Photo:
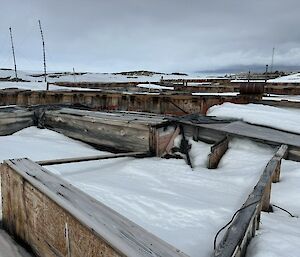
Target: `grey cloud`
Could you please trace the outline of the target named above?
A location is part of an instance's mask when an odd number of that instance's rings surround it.
[[[273,46],[276,48],[275,62],[288,65],[300,65],[300,35],[298,27],[300,20],[299,10],[300,2],[296,0],[254,0],[250,1],[240,0],[147,0],[80,0],[1,0],[0,47],[0,66],[11,66],[12,62],[9,41],[8,27],[12,26],[14,34],[19,69],[41,69],[41,45],[38,28],[37,20],[41,19],[45,34],[46,41],[48,65],[50,70],[71,70],[73,66],[78,70],[103,71],[114,71],[134,69],[147,69],[163,71],[190,71],[220,68],[230,65],[242,64],[244,65],[269,63]]]

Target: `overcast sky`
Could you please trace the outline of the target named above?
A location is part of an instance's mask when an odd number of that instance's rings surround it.
[[[18,69],[37,70],[42,70],[42,54],[41,41],[38,26],[38,19],[41,19],[45,35],[48,69],[53,71],[64,70],[91,71],[106,72],[143,69],[168,72],[175,71],[194,71],[218,69],[229,65],[242,64],[246,65],[257,64],[264,65],[271,62],[272,48],[275,47],[275,64],[300,65],[300,0],[155,0],[0,0],[0,67],[13,67],[8,27],[12,26],[16,51]]]

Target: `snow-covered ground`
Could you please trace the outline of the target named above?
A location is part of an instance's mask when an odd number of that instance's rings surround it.
[[[262,100],[279,101],[285,100],[286,101],[300,102],[300,95],[282,95],[272,94],[268,94],[264,96],[263,96]]]
[[[151,89],[162,90],[174,90],[174,87],[161,86],[159,85],[148,83],[150,84],[138,84],[137,87],[143,88],[151,90]]]
[[[281,182],[272,185],[271,203],[272,203],[287,210],[297,217],[292,217],[278,208],[274,207],[274,213],[262,213],[260,230],[257,231],[257,234],[251,242],[248,248],[247,257],[281,257],[285,256],[292,257],[296,257],[300,256],[299,252],[300,244],[300,206],[299,202],[300,196],[300,163],[283,160],[282,162],[281,177]]]
[[[79,141],[74,140],[63,135],[59,133],[46,129],[39,129],[35,127],[30,127],[17,132],[12,135],[8,136],[0,136],[0,162],[6,159],[27,157],[35,161],[54,159],[60,158],[75,157],[80,157],[94,155],[98,155],[103,152],[96,150],[90,146]]]
[[[139,159],[127,158],[51,166],[45,167],[59,175],[71,183],[159,237],[193,257],[211,256],[213,249],[213,240],[216,233],[231,217],[235,211],[241,206],[257,181],[266,164],[273,154],[273,150],[248,141],[240,140],[234,140],[230,145],[229,150],[222,159],[219,168],[215,170],[208,170],[206,166],[207,156],[210,149],[210,145],[200,142],[191,141],[192,145],[191,159],[194,165],[193,171],[183,160],[152,158]]]
[[[240,93],[238,92],[230,92],[216,93],[212,93],[198,92],[196,93],[192,93],[192,95],[197,96],[211,96],[209,95],[214,96],[236,96]]]
[[[207,158],[211,145],[191,140],[192,148],[190,155],[194,166],[193,170],[182,160],[173,159],[149,158],[140,159],[126,158],[96,161],[50,166],[46,168],[133,221],[193,257],[211,256],[213,249],[213,239],[216,233],[231,217],[235,210],[239,208],[252,190],[265,166],[274,153],[273,149],[247,140],[235,139],[230,143],[230,147],[215,171],[206,169]],[[35,127],[29,127],[12,135],[0,137],[0,159],[28,157],[34,160],[43,160],[59,158],[85,156],[106,153],[96,150],[81,142],[73,140],[55,132],[46,129],[42,130]],[[263,213],[261,229],[251,243],[247,257],[267,257],[298,256],[300,225],[299,219],[290,217],[280,210],[276,209],[274,213],[270,214]],[[294,214],[300,216],[299,196],[300,192],[300,163],[282,160],[281,183],[273,184],[271,202],[287,209]],[[13,242],[4,231],[0,231],[0,257],[21,256],[26,257],[26,253]]]
[[[222,160],[218,169],[213,171],[205,168],[210,145],[204,143],[191,141],[192,145],[191,159],[195,167],[193,171],[183,160],[152,158],[139,159],[127,158],[51,166],[47,168],[81,189],[168,242],[179,248],[192,256],[208,256],[213,250],[213,238],[218,229],[228,221],[235,210],[240,207],[256,182],[267,162],[273,154],[273,150],[253,143],[249,141],[237,140],[231,143],[230,148]],[[2,159],[21,157],[28,157],[34,160],[43,160],[57,158],[91,155],[102,153],[80,142],[75,141],[55,132],[47,130],[41,130],[34,127],[30,127],[9,136],[0,137],[0,155]]]
[[[268,126],[274,128],[292,132],[296,133],[300,133],[300,109],[287,109],[281,108],[258,104],[242,104],[224,103],[221,105],[216,105],[210,108],[207,113],[208,116],[213,116],[229,118],[237,118],[249,123],[254,124]]]
[[[300,73],[295,73],[297,74],[287,75],[289,76],[284,76],[273,79],[268,80],[267,82],[270,83],[300,83]]]
[[[247,79],[235,79],[230,81],[233,83],[247,83],[249,80]],[[254,80],[250,79],[250,81],[250,82],[255,83],[253,82],[258,83],[263,83],[266,81],[264,80],[260,80],[262,79],[258,80],[259,79]]]
[[[16,88],[24,90],[30,90],[35,91],[46,90],[47,86],[48,85],[44,82],[1,82],[0,80],[0,90],[14,88]],[[49,84],[49,90],[54,90],[69,91],[73,90],[90,91],[97,91],[97,89],[81,88],[71,87],[57,86]]]

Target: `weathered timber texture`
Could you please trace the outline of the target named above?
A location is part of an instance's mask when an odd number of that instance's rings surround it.
[[[212,169],[216,169],[221,159],[226,152],[228,148],[229,140],[230,139],[226,136],[220,141],[215,144],[211,147],[211,152],[208,156],[208,159],[207,168]]]
[[[0,93],[0,103],[3,105],[20,105],[24,106],[54,104],[80,104],[99,110],[113,110],[132,111],[149,112],[161,114],[165,114],[182,115],[186,113],[200,113],[205,114],[210,107],[217,104],[221,104],[225,102],[242,103],[248,103],[260,98],[245,96],[193,96],[190,94],[159,94],[155,95],[131,93],[131,94],[119,92],[106,92],[66,91],[43,91],[9,90],[2,90]]]
[[[44,117],[44,122],[45,127],[49,128],[73,138],[102,147],[118,151],[150,152],[159,156],[163,154],[173,133],[175,128],[165,117],[160,115],[131,112],[117,112],[113,113],[93,112],[73,109],[63,108],[64,109],[53,111],[46,111]]]
[[[22,129],[33,125],[34,123],[34,112],[30,111],[25,108],[15,107],[7,107],[3,108],[0,108],[0,136],[9,135]]]
[[[153,134],[152,127],[162,124],[166,122],[163,117],[157,116],[143,116],[136,114],[91,112],[72,109],[63,109],[56,111],[46,111],[44,123],[45,126],[70,137],[100,146],[115,149],[119,151],[151,151],[154,149],[152,143],[152,132]]]
[[[238,213],[223,237],[215,250],[213,257],[244,257],[246,254],[247,247],[250,241],[255,234],[255,230],[259,229],[260,211],[269,211],[271,189],[272,177],[277,168],[280,163],[281,159],[287,155],[288,149],[288,145],[282,145],[273,157],[268,163],[258,182]]]
[[[73,256],[71,257],[108,257],[112,256],[153,257],[182,257],[187,256],[181,252],[114,211],[71,185],[39,165],[27,159],[17,159],[7,161],[1,166],[3,210],[3,226],[13,236],[30,246],[35,254],[42,257]]]

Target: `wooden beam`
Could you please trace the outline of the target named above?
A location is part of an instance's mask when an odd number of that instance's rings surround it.
[[[216,169],[221,159],[228,149],[229,139],[227,136],[220,141],[214,144],[211,148],[211,152],[208,156],[208,159],[207,168],[212,169]]]
[[[31,247],[36,254],[43,257],[68,256],[68,248],[73,256],[106,257],[181,257],[188,257],[184,253],[145,230],[136,224],[80,190],[29,159],[16,159],[4,162],[0,169],[2,177],[3,219],[4,228],[12,235]]]
[[[82,157],[68,158],[51,160],[37,161],[36,163],[40,165],[45,166],[61,164],[73,163],[80,162],[97,160],[101,160],[118,158],[127,157],[148,157],[152,155],[148,152],[131,152],[129,153],[112,154],[108,155],[101,155]]]

